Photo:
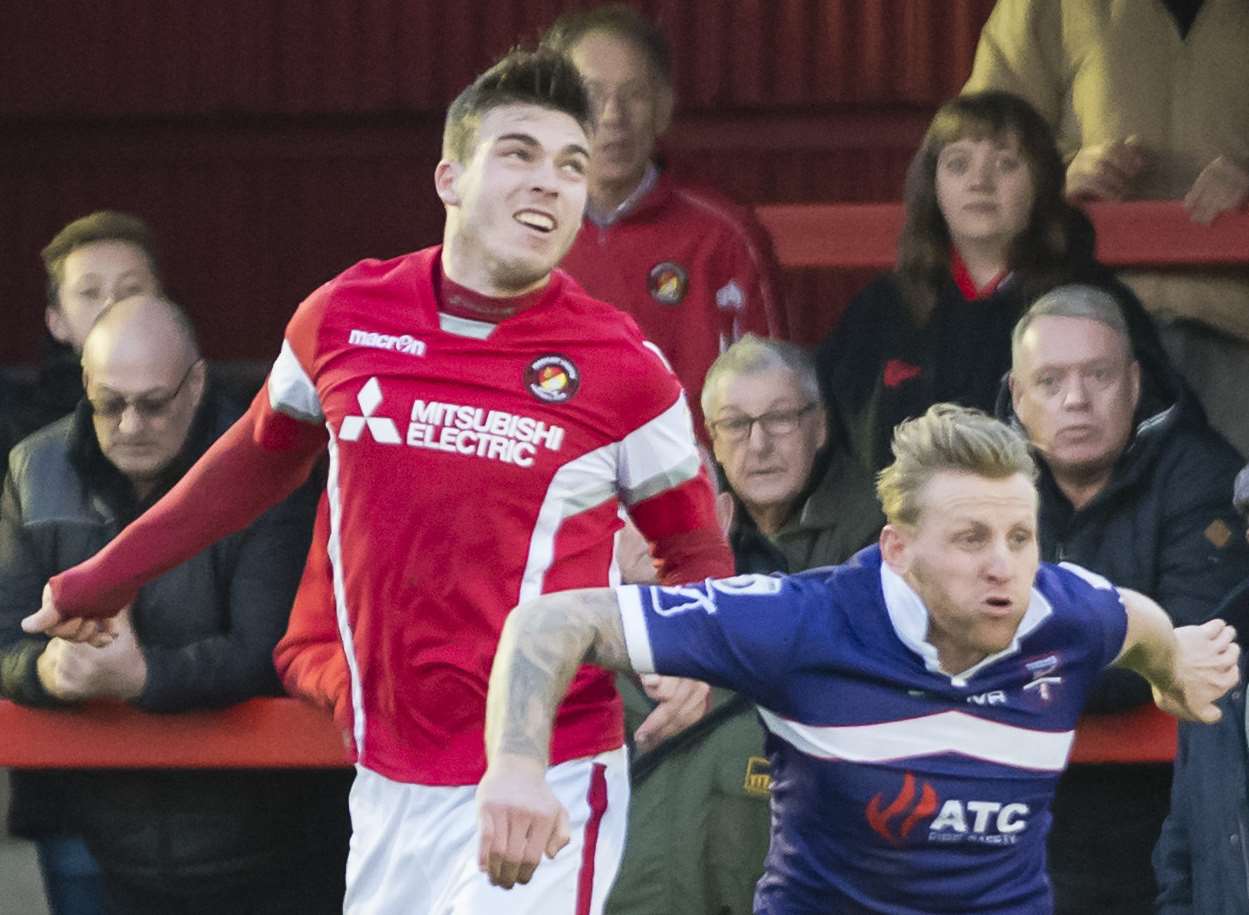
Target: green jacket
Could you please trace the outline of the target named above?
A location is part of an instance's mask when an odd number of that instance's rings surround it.
[[[753,705],[728,690],[712,689],[712,708],[700,724],[649,752],[632,756],[633,791],[629,812],[627,844],[622,867],[606,906],[606,915],[751,915],[754,887],[762,872],[770,836],[768,763],[763,753],[763,731]],[[619,675],[616,682],[624,701],[627,733],[631,735],[654,706],[631,675]],[[652,766],[662,753],[662,765]]]

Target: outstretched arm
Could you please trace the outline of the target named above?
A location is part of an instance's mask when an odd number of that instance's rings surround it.
[[[280,414],[269,408],[266,389],[260,391],[248,412],[220,437],[171,491],[92,558],[54,577],[45,589],[41,608],[21,623],[27,633],[42,632],[78,641],[92,640],[102,623],[96,623],[132,601],[141,585],[206,548],[215,541],[246,526],[295,490],[307,477],[325,447],[325,428]]]
[[[1124,646],[1114,664],[1134,670],[1146,678],[1152,686],[1156,704],[1165,711],[1181,719],[1212,723],[1218,721],[1222,714],[1214,703],[1237,683],[1239,647],[1235,641],[1235,629],[1217,618],[1197,626],[1185,626],[1175,629],[1161,607],[1148,597],[1127,589],[1119,589],[1129,618]]]
[[[491,674],[486,716],[486,744],[488,768],[476,794],[480,829],[479,865],[494,884],[507,888],[528,882],[544,853],[551,858],[570,840],[567,815],[545,782],[553,718],[578,666],[588,662],[611,670],[631,670],[616,593],[607,588],[549,594],[515,609],[505,624]]]

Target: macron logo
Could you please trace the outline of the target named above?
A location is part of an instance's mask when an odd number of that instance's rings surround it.
[[[426,342],[406,334],[399,336],[384,334],[356,329],[351,329],[349,337],[349,344],[381,349],[417,356],[424,356],[426,352]]]
[[[402,444],[395,421],[384,417],[374,417],[373,414],[383,399],[379,383],[376,377],[372,377],[362,388],[356,397],[362,415],[350,415],[344,418],[339,433],[339,440],[354,442],[358,440],[366,427],[376,442],[386,444]]]

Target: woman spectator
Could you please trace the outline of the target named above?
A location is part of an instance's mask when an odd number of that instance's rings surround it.
[[[1005,92],[984,92],[955,98],[939,108],[909,169],[904,194],[906,214],[895,270],[876,279],[850,303],[839,325],[817,350],[817,362],[835,440],[843,443],[873,473],[890,462],[890,438],[895,424],[924,412],[933,403],[947,401],[992,411],[1002,377],[1010,367],[1010,333],[1030,301],[1059,283],[1079,281],[1109,288],[1122,303],[1135,342],[1165,361],[1152,324],[1133,294],[1093,259],[1093,229],[1086,217],[1063,199],[1065,169],[1048,124],[1025,100]]]

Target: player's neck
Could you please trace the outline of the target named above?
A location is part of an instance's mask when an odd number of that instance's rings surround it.
[[[495,323],[526,310],[541,301],[549,290],[551,275],[547,274],[538,281],[519,288],[503,287],[488,276],[485,270],[458,269],[453,256],[449,255],[447,246],[444,246],[436,286],[440,311],[458,317]]]
[[[500,271],[491,269],[489,260],[471,244],[463,241],[454,227],[449,222],[444,236],[440,262],[442,275],[463,287],[484,296],[495,298],[514,298],[545,287],[550,279],[550,272],[530,282],[514,285],[499,276]]]
[[[439,312],[456,317],[491,323],[497,323],[531,308],[544,299],[549,290],[549,275],[542,284],[517,295],[491,295],[449,277],[445,263],[437,278],[436,288]]]
[[[943,672],[951,676],[955,676],[969,670],[989,656],[983,651],[956,644],[947,637],[941,637],[930,629],[927,640],[936,649],[938,661]]]

